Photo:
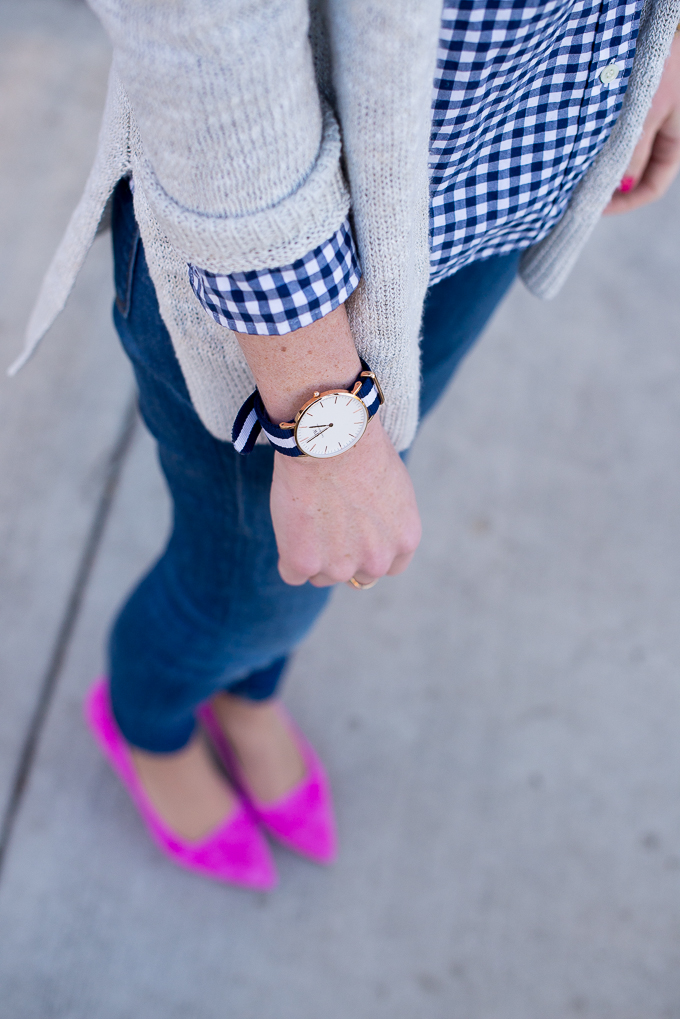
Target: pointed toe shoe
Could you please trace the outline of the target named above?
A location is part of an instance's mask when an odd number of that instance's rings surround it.
[[[139,780],[129,748],[116,723],[111,707],[107,679],[101,678],[94,683],[85,700],[84,711],[86,721],[100,749],[127,789],[152,838],[164,854],[180,866],[218,881],[260,891],[269,891],[276,885],[276,872],[270,850],[252,817],[250,809],[239,801],[235,811],[222,824],[200,840],[187,840],[171,829],[158,814]]]
[[[322,763],[311,745],[298,729],[281,704],[277,707],[296,744],[305,764],[306,775],[291,791],[275,802],[262,804],[249,790],[233,747],[225,736],[213,707],[208,703],[199,708],[198,715],[227,771],[255,817],[267,832],[287,848],[317,863],[330,865],[337,855],[337,835],[330,784]]]

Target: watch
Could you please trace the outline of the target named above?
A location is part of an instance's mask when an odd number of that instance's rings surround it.
[[[375,375],[362,358],[362,370],[350,389],[334,389],[317,393],[300,408],[293,421],[274,424],[269,418],[258,389],[244,402],[233,425],[232,438],[236,452],[245,455],[251,452],[261,430],[278,452],[290,456],[308,456],[321,459],[331,458],[345,452],[357,443],[364,433],[370,420],[385,401],[381,387]]]

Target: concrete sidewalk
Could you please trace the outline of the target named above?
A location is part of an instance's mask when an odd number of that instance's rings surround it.
[[[422,547],[408,573],[361,594],[343,588],[295,661],[286,688],[287,702],[328,763],[338,803],[341,858],[329,872],[277,851],[281,887],[269,897],[218,887],[173,868],[153,848],[124,792],[99,756],[81,721],[81,698],[99,669],[107,625],[120,599],[161,546],[168,528],[168,503],[149,439],[140,427],[129,437],[130,374],[109,323],[110,259],[106,240],[98,242],[66,313],[33,362],[15,382],[0,381],[1,532],[0,793],[14,811],[0,881],[0,1015],[9,1019],[264,1019],[569,1019],[677,1019],[680,1015],[680,740],[680,630],[680,351],[678,343],[680,186],[661,203],[627,218],[603,223],[561,297],[545,305],[517,287],[417,441],[411,463],[426,526]],[[0,168],[6,200],[0,209],[3,364],[13,359],[30,296],[88,170],[106,78],[108,47],[86,6],[65,0],[0,0]]]

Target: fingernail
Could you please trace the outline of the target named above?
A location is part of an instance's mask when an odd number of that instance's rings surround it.
[[[625,193],[631,190],[634,186],[635,182],[635,178],[631,176],[626,176],[622,178],[619,187],[618,191]]]

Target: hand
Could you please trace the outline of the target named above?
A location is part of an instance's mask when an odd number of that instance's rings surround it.
[[[421,526],[413,489],[407,470],[383,429],[378,412],[357,444],[334,459],[291,458],[275,452],[271,497],[271,513],[279,551],[279,572],[286,583],[299,586],[308,580],[316,586],[326,586],[354,578],[365,584],[386,574],[398,574],[407,567],[420,540]],[[254,375],[271,420],[279,422],[289,421],[314,392],[351,386],[361,368],[343,304],[323,318],[283,337],[237,336]]]
[[[345,453],[330,459],[292,458],[276,453],[271,493],[271,512],[279,553],[279,571],[286,584],[300,585],[308,581],[319,587],[347,581],[352,577],[365,584],[386,574],[395,575],[406,569],[420,540],[421,525],[412,484],[407,470],[375,415],[357,444]]]
[[[659,86],[646,119],[642,135],[636,147],[621,184],[604,211],[604,216],[630,211],[658,199],[668,190],[680,167],[680,35],[676,34]]]

